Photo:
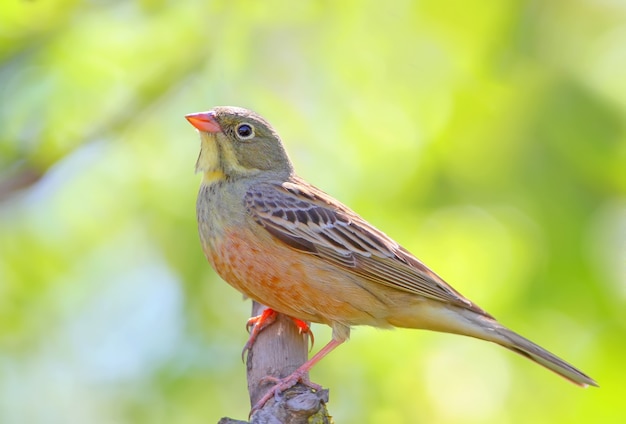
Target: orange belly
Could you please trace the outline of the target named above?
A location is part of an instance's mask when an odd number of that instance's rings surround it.
[[[389,305],[357,283],[351,275],[331,264],[327,263],[313,255],[297,251],[272,238],[268,233],[261,235],[240,229],[227,232],[221,240],[207,255],[214,268],[222,278],[235,288],[251,298],[277,311],[299,319],[332,325],[333,322],[349,325],[364,324],[378,326],[387,326],[385,315]]]

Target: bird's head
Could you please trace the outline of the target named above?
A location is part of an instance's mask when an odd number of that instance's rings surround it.
[[[267,121],[255,113],[246,109],[237,107],[222,106],[213,108],[209,111],[189,114],[184,117],[199,131],[201,138],[201,150],[196,165],[196,172],[203,172],[203,183],[208,184],[228,178],[238,178],[250,176],[265,172],[288,175],[293,172],[293,168],[279,136]]]

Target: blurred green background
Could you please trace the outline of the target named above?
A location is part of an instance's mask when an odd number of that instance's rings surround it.
[[[522,358],[493,345],[462,337],[407,330],[355,329],[351,340],[314,368],[311,379],[331,389],[329,409],[337,423],[622,423],[626,418],[624,397],[626,336],[626,3],[618,1],[325,1],[3,0],[0,14],[0,423],[215,423],[222,415],[244,419],[249,409],[241,354],[250,304],[216,276],[202,255],[196,231],[195,198],[200,178],[192,173],[199,146],[198,135],[182,116],[223,104],[249,107],[267,118],[280,132],[301,175],[343,201],[404,245],[462,292],[512,328],[557,353],[597,379],[602,388],[582,390]],[[315,325],[318,348],[330,338],[329,328]]]

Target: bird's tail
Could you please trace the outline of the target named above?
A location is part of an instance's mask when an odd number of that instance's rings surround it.
[[[494,342],[539,364],[581,387],[594,386],[599,386],[596,382],[584,373],[565,361],[536,344],[503,326],[494,319],[465,310],[462,314],[466,319],[470,319],[479,328],[467,335]]]
[[[393,316],[388,317],[387,322],[393,326],[409,328],[418,328],[464,335],[496,343],[533,361],[552,371],[579,386],[599,386],[593,379],[563,360],[534,343],[503,326],[485,312],[476,307],[472,309],[453,306],[442,307],[438,302],[421,302],[418,307],[396,308]]]

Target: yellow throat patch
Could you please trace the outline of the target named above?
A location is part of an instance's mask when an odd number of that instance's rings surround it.
[[[201,144],[201,148],[195,169],[196,173],[201,172],[203,173],[202,184],[211,184],[225,179],[225,175],[220,165],[219,149],[217,137],[213,134],[211,134],[200,132]]]

